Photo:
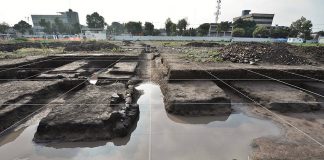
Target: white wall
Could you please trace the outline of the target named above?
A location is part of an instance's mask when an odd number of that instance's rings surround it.
[[[275,39],[267,38],[253,38],[233,37],[197,37],[177,36],[129,36],[123,35],[125,36],[114,36],[110,39],[112,40],[123,41],[123,40],[132,41],[137,41],[135,40],[144,41],[207,41],[222,42],[220,41],[229,42],[273,42],[275,41]]]
[[[276,39],[268,38],[251,38],[237,37],[233,37],[232,42],[274,42],[275,40]]]
[[[324,44],[324,37],[319,37],[319,43]]]
[[[85,33],[85,37],[90,40],[106,40],[107,39],[106,32],[92,33],[94,32],[86,31]]]
[[[229,41],[227,42],[231,41],[231,37],[194,37],[176,36],[115,36],[111,38],[113,39],[112,40],[124,41],[122,40],[135,41],[137,40],[142,41]]]

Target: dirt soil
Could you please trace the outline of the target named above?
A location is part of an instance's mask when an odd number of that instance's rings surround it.
[[[64,50],[67,51],[93,51],[106,50],[119,49],[120,47],[116,45],[111,43],[91,42],[83,42],[81,43],[76,43],[68,44],[66,45]]]
[[[52,110],[45,118],[41,120],[34,138],[34,141],[39,142],[48,142],[87,141],[110,140],[116,137],[123,137],[129,134],[139,115],[139,110],[138,105],[132,104],[132,102],[128,100],[133,98],[135,93],[134,88],[126,90],[125,84],[119,83],[111,83],[113,84],[103,86],[91,85],[86,86],[86,88],[81,90],[66,100],[62,104],[54,106]],[[131,92],[133,96],[127,97]]]
[[[190,47],[223,47],[224,45],[223,44],[215,43],[209,43],[195,42],[190,42],[192,43],[188,43],[183,46]]]
[[[23,42],[6,44],[1,43],[0,46],[0,51],[3,52],[11,52],[24,48],[41,48],[39,49],[46,48],[54,48],[63,47],[65,51],[93,51],[106,50],[119,49],[120,47],[116,45],[111,43],[93,42],[81,42],[75,41],[77,42],[66,42],[68,43],[60,42],[51,42],[47,43],[33,42]]]
[[[255,84],[251,80],[257,78],[261,81],[261,77],[247,72],[243,69],[259,71],[272,77],[289,78],[298,80],[298,76],[291,75],[280,70],[295,72],[316,78],[322,79],[324,74],[323,66],[318,57],[322,57],[322,48],[301,49],[296,46],[280,44],[246,44],[239,43],[220,47],[164,47],[158,48],[160,54],[150,53],[141,55],[144,62],[138,64],[135,74],[131,65],[130,69],[133,73],[127,74],[126,81],[137,76],[146,81],[152,80],[159,83],[165,96],[181,102],[208,102],[216,97],[222,97],[224,101],[228,101],[222,91],[211,79],[217,83],[221,82],[209,74],[213,74],[221,78],[247,79],[251,86]],[[137,121],[139,110],[135,103],[137,93],[134,87],[135,82],[130,81],[127,83],[117,78],[111,79],[99,80],[95,86],[87,83],[71,93],[49,104],[54,108],[40,123],[34,140],[38,142],[67,141],[86,141],[107,140],[127,135],[131,132]],[[300,131],[304,132],[320,143],[324,144],[324,112],[322,107],[318,110],[307,109],[302,113],[290,113],[270,112],[261,107],[250,104],[244,112],[249,115],[272,121],[282,128],[282,135],[275,137],[261,137],[256,139],[251,143],[252,151],[249,159],[306,159],[323,159],[324,155],[323,148]],[[57,88],[44,89],[45,92],[39,92],[46,81],[35,82],[22,88],[26,93],[13,89],[7,89],[4,107],[8,106],[7,101],[20,102],[24,104],[41,102],[45,104],[59,95],[52,95],[52,93],[61,93],[65,89],[80,83],[80,81],[70,81],[61,85]],[[283,86],[272,86],[271,90],[264,91],[262,99],[273,98],[282,88],[285,92],[280,92],[283,96],[275,100],[283,97],[313,102],[314,98],[295,90],[287,89]],[[212,56],[223,57],[225,61],[212,61],[204,62],[187,60],[184,55],[187,50],[198,53],[211,51]],[[89,51],[105,49],[114,50],[115,46],[108,43],[100,45],[90,43],[76,43],[70,46],[70,51]],[[88,67],[101,68],[121,57],[109,53],[110,58],[106,58],[100,62],[87,63]],[[79,57],[69,62],[71,66],[67,70],[63,68],[67,63],[63,63],[54,68],[62,67],[52,73],[59,74],[70,69],[74,72],[77,67],[72,62],[80,60]],[[135,54],[133,47],[139,43],[135,42],[128,44],[126,53]],[[195,83],[187,85],[184,80],[196,79]],[[22,85],[19,80],[15,84],[11,84],[10,88]],[[128,70],[128,65],[121,65],[120,70]],[[126,60],[136,61],[136,57],[130,57]],[[5,82],[0,85],[7,85],[13,82]],[[255,85],[260,89],[266,85]],[[197,106],[191,107],[196,113]],[[75,53],[71,56],[77,56],[82,53]],[[21,63],[9,63],[15,66]],[[110,74],[110,68],[104,71]],[[95,74],[95,70],[91,70],[90,74]],[[42,96],[34,96],[34,92],[39,94]],[[14,116],[20,120],[22,116]],[[284,123],[278,116],[285,119]],[[56,83],[56,81],[51,81],[47,83]],[[257,64],[250,65],[251,61]],[[203,84],[207,78],[208,83]],[[319,97],[315,97],[318,102]],[[317,66],[306,65],[312,64]],[[33,92],[30,94],[26,91]]]
[[[6,44],[0,43],[0,51],[3,52],[11,52],[24,48],[50,48],[65,47],[66,44],[61,42],[54,42],[46,43],[28,42],[20,42],[18,43],[14,43]],[[78,43],[76,42],[73,42],[70,44],[74,43]]]
[[[309,94],[302,91],[285,85],[278,82],[264,81],[250,81],[246,82],[232,82],[231,85],[246,94],[250,97],[258,101],[265,106],[271,110],[282,112],[307,112],[320,110],[320,106],[315,97]]]
[[[42,107],[52,100],[57,96],[63,92],[67,90],[71,89],[69,82],[59,81],[54,82],[48,81],[49,82],[27,81],[11,81],[11,82],[0,84],[2,91],[1,95],[0,118],[1,123],[0,126],[0,131],[2,131],[13,124],[18,121]]]
[[[256,139],[251,143],[252,151],[249,158],[254,160],[275,159],[295,160],[296,159],[306,160],[310,159],[319,160],[323,159],[324,155],[324,148],[304,134],[305,133],[323,145],[324,141],[324,111],[321,107],[319,111],[317,105],[315,110],[308,110],[311,108],[308,108],[306,113],[282,113],[275,111],[270,112],[259,106],[251,104],[243,111],[250,116],[271,120],[275,123],[282,129],[282,133],[280,136],[272,137],[261,137]],[[188,79],[207,79],[213,78],[210,74],[202,73],[207,71],[210,73],[222,78],[237,78],[242,80],[242,78],[249,79],[260,78],[254,74],[246,74],[249,72],[242,72],[242,68],[250,69],[256,71],[264,69],[269,70],[263,74],[265,74],[282,78],[291,79],[300,78],[306,78],[278,71],[279,70],[285,70],[313,77],[317,77],[317,72],[319,73],[323,71],[323,67],[319,62],[317,65],[318,67],[303,65],[303,63],[294,63],[297,65],[279,65],[274,62],[277,65],[272,65],[268,63],[260,63],[257,65],[242,64],[227,62],[216,63],[196,62],[191,62],[183,56],[185,48],[181,47],[165,47],[164,49],[160,48],[163,67],[159,66],[156,68],[167,68],[167,71],[160,70],[160,76],[164,78],[166,82],[171,82],[176,81],[181,83]],[[281,96],[288,97],[294,97],[303,101],[305,97],[313,102],[323,102],[317,97],[310,96],[297,90],[292,91],[290,87],[289,93],[283,92]],[[264,96],[269,97],[274,96],[271,92],[265,92]],[[274,89],[280,90],[287,87],[285,86],[278,87],[274,86]],[[247,81],[251,87],[255,82],[248,81]],[[161,83],[160,84],[162,88],[166,86],[165,84]],[[318,78],[322,79],[323,77],[319,76]],[[265,83],[261,88],[266,85]],[[206,50],[202,48],[201,50]]]
[[[215,115],[222,116],[231,114],[231,109],[230,100],[223,90],[217,86],[214,82],[210,81],[206,81],[202,83],[198,81],[187,81],[185,82],[178,82],[168,83],[165,93],[167,93],[164,98],[165,100],[166,110],[170,113],[183,115],[198,116],[206,116]]]
[[[306,58],[301,55],[297,55],[296,53],[290,51],[288,48],[293,47],[286,44],[276,43],[271,44],[257,43],[233,43],[221,49],[220,52],[221,54],[219,55],[222,59],[226,61],[230,61],[236,63],[253,63],[262,61],[264,63],[274,64],[289,65],[295,65],[309,64],[313,63]]]

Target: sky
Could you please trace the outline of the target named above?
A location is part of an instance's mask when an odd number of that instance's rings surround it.
[[[11,26],[21,20],[28,21],[32,23],[30,16],[32,14],[57,14],[57,12],[67,11],[70,8],[78,12],[81,24],[86,24],[86,15],[97,12],[103,16],[108,24],[114,21],[123,23],[130,21],[152,22],[158,28],[164,27],[165,20],[169,17],[175,22],[183,18],[187,19],[191,27],[196,27],[203,23],[210,23],[215,21],[216,4],[216,0],[1,0],[0,18],[0,22],[8,22]],[[324,30],[324,0],[222,0],[222,4],[220,21],[232,21],[233,18],[241,15],[241,11],[245,9],[252,10],[253,13],[275,13],[274,24],[290,26],[291,23],[303,16],[313,21],[313,30]]]

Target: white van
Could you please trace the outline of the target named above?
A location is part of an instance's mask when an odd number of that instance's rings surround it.
[[[300,38],[288,38],[287,42],[290,43],[303,43],[304,41],[304,39]]]

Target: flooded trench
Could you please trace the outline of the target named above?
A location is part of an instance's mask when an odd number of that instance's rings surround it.
[[[280,134],[280,129],[270,121],[262,120],[245,115],[239,108],[246,107],[242,104],[236,103],[235,99],[232,100],[234,112],[228,117],[186,117],[171,115],[165,111],[162,94],[159,86],[152,83],[143,83],[136,88],[139,90],[143,90],[143,94],[138,101],[140,108],[140,117],[133,131],[128,137],[107,142],[75,143],[35,144],[32,140],[36,131],[40,119],[45,116],[50,111],[46,110],[16,129],[16,130],[5,136],[0,138],[0,151],[1,159],[6,160],[12,159],[19,160],[46,160],[53,159],[57,160],[70,159],[91,159],[102,160],[100,159],[119,160],[130,159],[135,160],[152,159],[156,160],[163,159],[218,159],[222,160],[243,159],[247,159],[251,149],[250,145],[253,139],[265,136],[275,136]]]

